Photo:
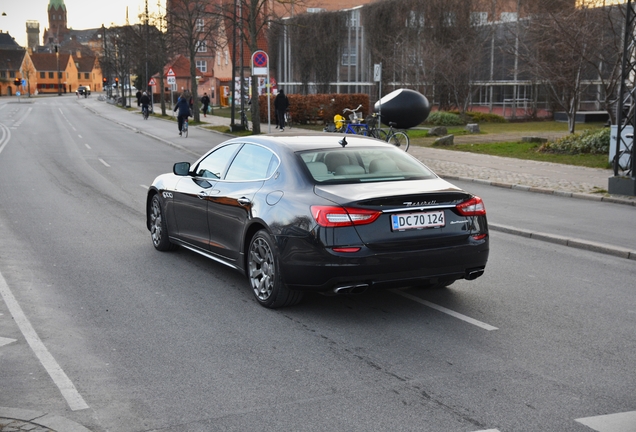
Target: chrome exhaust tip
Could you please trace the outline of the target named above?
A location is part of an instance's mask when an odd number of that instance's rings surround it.
[[[348,285],[338,286],[332,289],[335,294],[360,294],[364,292],[369,288],[369,284],[366,283],[362,284]]]
[[[484,274],[484,270],[485,269],[482,268],[478,269],[470,269],[466,271],[465,279],[468,280],[473,280],[483,275]]]

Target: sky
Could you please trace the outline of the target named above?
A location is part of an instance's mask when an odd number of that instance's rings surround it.
[[[126,8],[128,8],[128,17],[131,25],[139,22],[138,15],[145,11],[145,0],[63,0],[66,6],[68,27],[78,30],[98,28],[103,24],[107,27],[114,25],[122,25],[126,23]],[[27,42],[26,29],[26,21],[32,20],[40,22],[40,43],[45,28],[48,28],[48,8],[49,0],[0,0],[0,28],[4,34],[8,31],[18,44],[25,47]],[[159,12],[158,0],[148,0],[148,9],[150,14]],[[165,7],[165,0],[160,0],[162,12]],[[6,12],[6,16],[1,15]]]

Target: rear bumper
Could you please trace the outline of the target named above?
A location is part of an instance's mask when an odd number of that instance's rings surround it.
[[[489,243],[487,238],[477,241],[468,238],[464,244],[416,251],[374,253],[366,247],[355,253],[338,253],[308,244],[302,239],[289,239],[281,255],[281,266],[285,282],[289,288],[306,291],[327,292],[337,287],[351,285],[364,285],[370,287],[401,287],[438,279],[474,279],[482,274],[487,262],[489,253]]]

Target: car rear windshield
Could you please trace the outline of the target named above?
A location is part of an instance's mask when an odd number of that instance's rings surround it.
[[[380,148],[381,147],[355,148],[346,148],[317,150],[300,152],[299,154],[309,173],[317,183],[351,183],[424,179],[436,178],[436,175],[420,162],[404,152],[392,147]]]

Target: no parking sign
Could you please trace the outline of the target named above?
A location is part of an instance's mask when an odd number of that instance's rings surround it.
[[[268,57],[267,53],[261,50],[257,50],[252,55],[252,76],[264,75],[268,75]]]

